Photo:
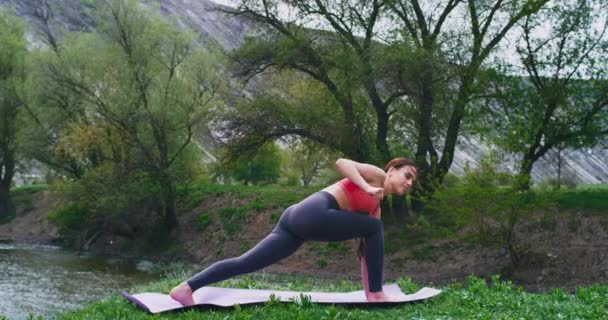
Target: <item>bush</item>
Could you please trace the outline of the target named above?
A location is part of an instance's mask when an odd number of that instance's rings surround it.
[[[435,234],[440,231],[451,230],[454,235],[460,232],[461,236],[472,239],[481,244],[508,248],[513,266],[518,266],[522,255],[530,248],[529,244],[519,240],[516,236],[515,230],[519,222],[531,214],[535,208],[548,206],[551,202],[549,197],[530,191],[521,191],[514,187],[513,180],[508,180],[505,174],[496,172],[496,162],[485,158],[478,169],[472,170],[466,167],[465,175],[455,186],[437,191],[432,201],[428,203],[427,208],[429,215],[428,229]],[[500,185],[510,185],[506,188]]]
[[[65,181],[55,186],[60,201],[57,207],[53,209],[49,218],[58,228],[62,237],[69,245],[80,248],[91,243],[102,233],[118,234],[128,237],[135,237],[136,233],[157,232],[156,228],[149,228],[158,222],[154,219],[150,219],[150,213],[159,208],[159,187],[144,173],[137,170],[123,172],[114,166],[107,164],[91,170],[80,179],[75,181]]]
[[[280,177],[281,157],[278,147],[273,143],[268,143],[263,146],[251,157],[251,155],[244,155],[237,159],[232,163],[221,165],[215,170],[215,179],[227,177],[246,184],[263,184],[276,183]]]
[[[544,191],[554,190],[558,189],[558,181],[556,177],[550,176],[546,176],[537,183],[537,189]],[[577,185],[576,177],[570,174],[564,174],[561,178],[559,185],[559,189],[564,188],[564,187],[568,190],[572,190],[576,189]]]

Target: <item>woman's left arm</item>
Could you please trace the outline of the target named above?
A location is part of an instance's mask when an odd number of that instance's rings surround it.
[[[369,291],[368,274],[366,262],[364,255],[360,259],[361,273],[361,275],[364,291],[367,298]]]

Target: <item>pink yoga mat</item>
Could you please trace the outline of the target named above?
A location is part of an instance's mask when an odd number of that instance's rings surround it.
[[[241,305],[260,304],[270,300],[271,293],[274,295],[276,300],[283,302],[290,302],[296,299],[300,299],[300,295],[309,296],[311,303],[328,304],[368,305],[389,304],[397,304],[425,300],[440,294],[440,290],[425,287],[415,293],[406,295],[400,289],[397,283],[383,286],[383,290],[388,294],[398,299],[398,301],[392,302],[378,302],[374,303],[368,302],[365,297],[364,290],[345,293],[307,292],[267,290],[222,288],[216,287],[204,287],[194,292],[193,296],[196,306],[221,307],[231,307],[237,304]],[[123,291],[123,296],[143,309],[151,313],[157,313],[185,308],[180,303],[174,300],[165,294],[155,293],[142,293],[130,295]]]

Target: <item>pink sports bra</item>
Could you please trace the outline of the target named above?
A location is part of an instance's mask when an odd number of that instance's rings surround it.
[[[360,212],[367,213],[372,216],[379,216],[380,207],[379,205],[379,201],[372,196],[368,194],[364,191],[358,186],[347,178],[338,181],[338,184],[344,191],[348,200],[351,211],[355,211]]]

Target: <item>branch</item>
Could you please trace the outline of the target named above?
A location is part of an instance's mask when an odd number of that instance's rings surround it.
[[[606,32],[608,25],[608,21],[606,21],[606,22],[601,33],[597,38],[596,40],[591,46],[578,60],[575,64],[576,66],[572,71],[566,78],[567,79],[564,81],[564,85],[565,84],[570,81],[575,72],[578,68],[583,62],[584,59],[588,57],[592,50],[600,43]]]
[[[422,47],[422,39],[419,39],[417,30],[408,16],[408,12],[407,7],[403,4],[402,0],[397,1],[399,8],[393,4],[388,4],[392,9],[401,19],[404,23],[411,36],[415,40],[414,42],[418,47]]]
[[[541,0],[537,3],[531,4],[526,3],[522,9],[514,16],[509,19],[509,21],[501,30],[488,44],[484,49],[480,55],[480,56],[485,58],[491,51],[502,39],[511,28],[516,23],[522,18],[530,15],[536,12],[541,9],[544,5],[551,0]]]
[[[523,57],[523,53],[519,50],[522,61],[528,73],[531,77],[532,81],[536,88],[540,91],[544,90],[545,86],[543,80],[540,76],[537,68],[537,64],[535,58],[535,52],[541,49],[541,45],[534,50],[532,50],[531,40],[530,35],[531,29],[529,25],[529,18],[527,18],[524,24],[523,31],[524,29],[524,37],[526,44],[526,48],[528,53],[527,57]]]
[[[411,0],[417,20],[418,24],[423,36],[424,37],[428,36],[429,32],[427,25],[426,19],[418,2],[418,0]]]
[[[482,37],[485,36],[495,14],[500,8],[502,5],[502,1],[504,0],[498,0],[492,8],[490,13],[486,19],[485,22],[482,27],[481,33]]]
[[[443,24],[453,9],[454,9],[464,0],[450,0],[444,9],[434,28],[432,35],[434,39],[436,39],[441,31]]]
[[[315,0],[315,2],[319,8],[319,12],[312,11],[309,13],[319,13],[331,24],[334,29],[348,41],[359,54],[363,53],[363,49],[359,43],[354,36],[352,31],[344,21],[343,19],[332,13],[328,11],[320,0]]]

